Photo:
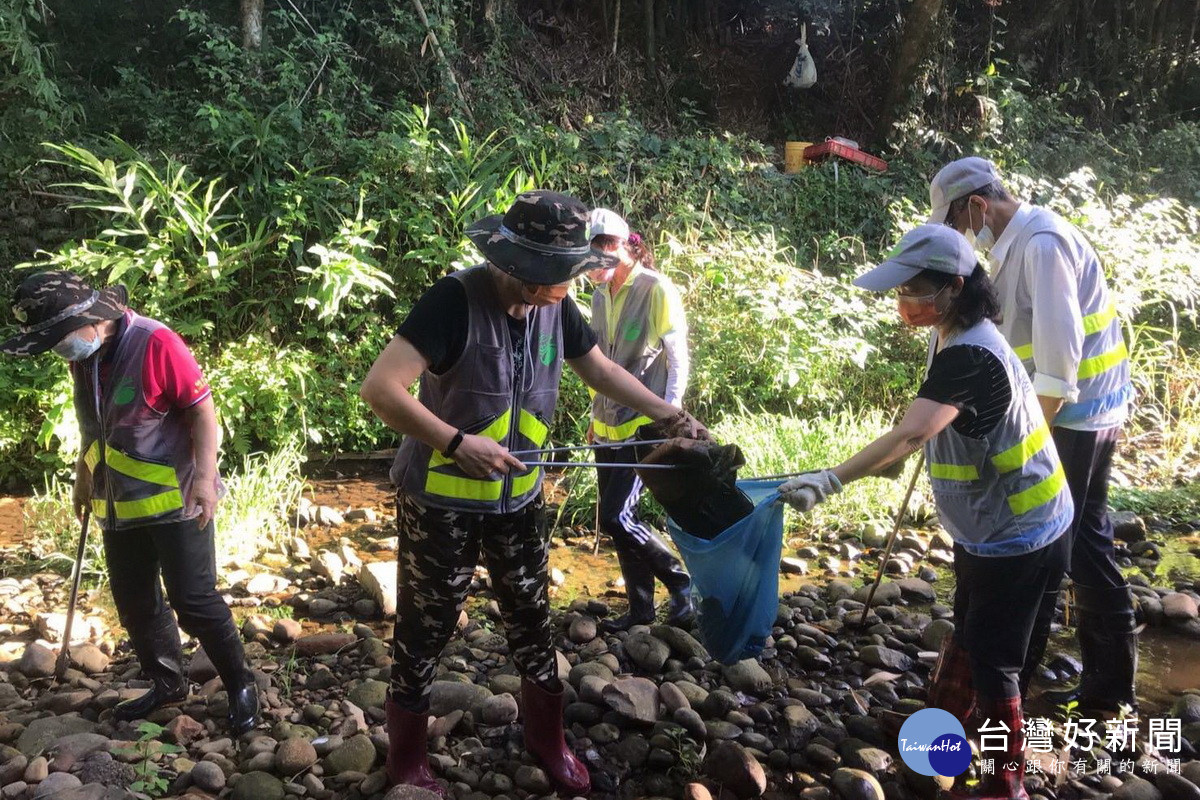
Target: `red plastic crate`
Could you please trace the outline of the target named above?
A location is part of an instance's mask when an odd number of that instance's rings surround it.
[[[820,161],[832,156],[838,157],[877,171],[884,172],[889,167],[886,161],[843,143],[831,140],[820,143],[815,144],[805,149],[804,158],[809,161]]]

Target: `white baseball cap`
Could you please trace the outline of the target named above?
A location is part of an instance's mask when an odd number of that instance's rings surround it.
[[[930,199],[932,211],[929,221],[932,225],[944,223],[952,202],[993,183],[1000,180],[998,171],[994,163],[981,157],[967,157],[952,162],[944,166],[934,177],[930,184]]]
[[[590,219],[590,239],[602,235],[612,236],[625,240],[629,238],[631,231],[627,222],[614,211],[603,208],[597,208],[592,211]]]
[[[855,286],[872,291],[887,291],[905,283],[925,270],[933,270],[966,277],[972,274],[978,264],[978,258],[973,248],[962,234],[947,225],[927,223],[917,226],[904,235],[882,263],[852,281]]]

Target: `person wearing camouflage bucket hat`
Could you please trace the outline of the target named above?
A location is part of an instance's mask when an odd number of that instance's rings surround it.
[[[667,403],[602,354],[577,305],[562,302],[575,275],[612,264],[613,259],[590,246],[588,208],[571,196],[545,191],[522,193],[505,214],[480,219],[467,232],[487,261],[440,279],[419,299],[367,375],[359,392],[381,420],[404,436],[390,474],[397,487],[398,592],[390,687],[386,708],[389,739],[387,772],[390,783],[416,785],[441,794],[446,790],[433,777],[426,748],[430,688],[441,652],[454,632],[481,550],[504,618],[512,660],[523,677],[521,702],[526,749],[538,760],[558,791],[576,796],[590,793],[589,772],[566,745],[563,728],[563,697],[549,620],[548,540],[539,466],[526,466],[510,450],[536,451],[546,444],[555,410],[564,360],[594,390],[667,425],[672,436],[707,437],[705,428],[687,413]],[[421,390],[415,399],[408,389],[419,377]]]
[[[213,516],[223,490],[217,470],[219,432],[211,392],[187,345],[165,325],[126,308],[127,290],[120,285],[98,290],[70,271],[48,271],[29,276],[16,290],[12,310],[19,323],[18,333],[0,345],[0,353],[28,357],[52,350],[68,362],[74,386],[74,403],[81,430],[81,451],[76,466],[74,509],[82,521],[90,513],[101,525],[110,586],[118,613],[151,689],[115,705],[112,716],[124,722],[144,718],[162,705],[185,700],[189,685],[183,674],[179,626],[200,641],[222,680],[229,696],[229,727],[236,736],[253,728],[259,721],[256,685],[246,662],[239,632],[216,586]]]

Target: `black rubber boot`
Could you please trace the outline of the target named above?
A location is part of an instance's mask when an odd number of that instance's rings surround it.
[[[678,558],[659,539],[653,539],[643,544],[643,552],[653,574],[668,590],[670,594],[667,617],[667,624],[689,630],[694,624],[696,615],[691,592],[691,579]]]
[[[1083,667],[1079,685],[1070,689],[1043,693],[1044,700],[1061,706],[1074,701],[1081,710],[1117,711],[1123,706],[1137,709],[1135,689],[1138,660],[1138,638],[1135,632],[1136,621],[1129,589],[1125,587],[1088,588],[1077,584],[1075,588],[1080,648]]]
[[[603,634],[626,630],[634,625],[653,623],[655,618],[654,597],[654,576],[650,566],[638,553],[628,551],[618,547],[617,552],[629,604],[629,612],[612,619],[600,620],[599,629]]]
[[[173,614],[167,612],[154,619],[145,631],[129,631],[131,643],[137,655],[143,676],[152,681],[152,686],[147,692],[135,698],[118,703],[113,710],[113,717],[121,721],[143,719],[161,706],[186,699],[188,692],[188,684],[182,672],[182,651],[180,638]]]
[[[1022,700],[1026,698],[1031,681],[1044,656],[1057,606],[1057,599],[1061,589],[1057,588],[1045,591],[1031,632],[1024,665],[1019,676],[1019,689]]]
[[[229,702],[228,720],[230,732],[237,737],[259,725],[259,700],[253,674],[247,666],[243,646],[239,633],[231,619],[228,625],[218,636],[204,637],[202,641],[205,651],[225,686]]]

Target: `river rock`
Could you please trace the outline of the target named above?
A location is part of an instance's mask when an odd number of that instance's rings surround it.
[[[345,566],[340,556],[330,550],[321,550],[315,555],[310,563],[310,569],[314,574],[327,578],[335,585],[339,584],[345,571]]]
[[[444,716],[455,710],[466,712],[471,711],[482,705],[492,694],[487,688],[476,684],[445,680],[438,680],[432,684],[430,694],[430,704],[429,713],[437,717]]]
[[[668,645],[672,654],[681,660],[686,661],[692,658],[697,658],[708,661],[709,655],[703,645],[689,633],[679,628],[668,625],[656,625],[651,627],[651,632],[655,637]]]
[[[331,632],[324,632],[301,637],[295,644],[297,653],[306,656],[311,656],[331,654],[336,652],[355,643],[358,639],[354,634]]]
[[[925,649],[931,651],[936,651],[940,650],[941,645],[946,636],[952,634],[955,627],[953,622],[948,619],[935,619],[924,630],[921,635],[921,642]]]
[[[588,616],[579,616],[571,622],[568,633],[568,637],[574,644],[585,644],[595,639],[597,635],[598,629],[596,620]]]
[[[633,662],[644,672],[655,674],[661,671],[671,652],[668,644],[645,631],[629,633],[624,643],[625,651]]]
[[[1172,715],[1179,718],[1184,725],[1200,722],[1200,695],[1192,694],[1184,694],[1178,698],[1172,708]]]
[[[1152,783],[1134,775],[1129,775],[1123,784],[1112,793],[1112,800],[1163,800],[1163,795]],[[1183,800],[1173,797],[1169,800]]]
[[[49,648],[36,642],[31,642],[26,647],[21,657],[15,666],[17,671],[29,678],[45,678],[53,675],[56,661],[56,653]]]
[[[194,766],[190,773],[192,783],[206,792],[219,793],[226,786],[226,775],[216,763],[209,761],[201,761]]]
[[[231,796],[232,800],[283,800],[286,794],[282,782],[276,777],[268,773],[260,771],[253,771],[241,775],[233,789]]]
[[[190,659],[188,667],[188,678],[193,681],[202,684],[218,676],[217,672],[203,647],[199,646],[193,654]]]
[[[271,634],[272,638],[283,643],[290,643],[299,639],[302,634],[302,626],[296,619],[283,618],[276,621],[272,629]]]
[[[539,767],[527,765],[521,765],[517,770],[514,777],[514,781],[517,787],[538,796],[548,794],[551,788],[549,780],[545,772]]]
[[[397,592],[397,561],[392,561],[364,563],[359,571],[358,577],[360,584],[368,596],[372,598],[382,611],[385,616],[392,616],[396,614]]]
[[[516,721],[518,714],[518,704],[514,696],[508,692],[488,697],[483,702],[480,709],[480,716],[485,725],[494,726],[505,725]]]
[[[94,675],[105,671],[109,665],[110,659],[100,648],[91,643],[85,643],[72,646],[70,650],[70,662],[72,666],[88,675]]]
[[[731,665],[722,666],[722,670],[725,682],[735,690],[748,694],[761,694],[769,690],[774,682],[757,659],[746,659]]]
[[[750,798],[762,796],[766,788],[766,777],[762,765],[743,747],[737,743],[725,741],[717,743],[704,760],[702,767],[703,774],[732,792],[739,798]]]
[[[310,742],[302,738],[296,737],[287,739],[280,743],[275,754],[275,766],[280,775],[293,776],[315,764],[318,757],[315,749]]]
[[[885,800],[885,794],[882,787],[876,778],[863,770],[842,767],[836,770],[832,776],[832,783],[835,790],[843,800]]]
[[[887,670],[903,672],[913,669],[913,660],[904,653],[879,645],[868,645],[860,650],[859,659],[868,665]]]
[[[56,739],[51,749],[54,753],[52,764],[53,771],[71,771],[72,767],[88,755],[107,746],[109,739],[101,734],[93,733],[76,733]]]
[[[29,757],[33,757],[39,755],[57,740],[72,734],[95,732],[96,724],[78,716],[60,716],[56,717],[44,717],[31,721],[17,740],[16,746],[19,751]]]
[[[1110,511],[1109,517],[1114,529],[1114,536],[1128,543],[1137,542],[1145,540],[1147,531],[1146,524],[1137,514],[1127,511]]]
[[[383,800],[442,800],[442,796],[431,791],[418,787],[405,784],[394,786],[384,797]]]
[[[348,772],[369,773],[376,760],[376,751],[374,745],[369,737],[363,734],[358,734],[349,738],[339,747],[331,752],[325,759],[325,764],[328,772],[335,775]]]
[[[931,584],[920,578],[906,578],[896,582],[901,591],[903,598],[912,601],[924,603],[935,602],[936,594]]]
[[[386,700],[388,691],[388,684],[377,680],[366,680],[356,686],[348,692],[347,699],[355,705],[364,710],[372,707],[383,708]]]
[[[1200,788],[1182,775],[1166,771],[1158,774],[1155,778],[1156,787],[1164,797],[1173,800],[1200,800]]]
[[[603,699],[610,708],[625,719],[635,723],[652,724],[657,720],[657,712],[658,690],[656,685],[648,679],[635,677],[617,678],[603,689]]]
[[[62,793],[81,787],[82,783],[78,777],[70,773],[58,772],[49,774],[37,784],[30,796],[32,800],[49,800],[60,797]]]
[[[691,704],[688,698],[684,693],[675,683],[667,682],[663,682],[659,687],[659,697],[668,713],[673,714],[678,710],[682,708],[691,708]]]
[[[1168,619],[1174,621],[1186,621],[1196,619],[1200,610],[1196,600],[1188,594],[1180,592],[1173,592],[1162,598],[1162,605],[1164,616]]]
[[[207,730],[204,725],[186,714],[181,714],[172,719],[164,726],[167,740],[173,743],[186,747],[196,740],[207,736]]]

